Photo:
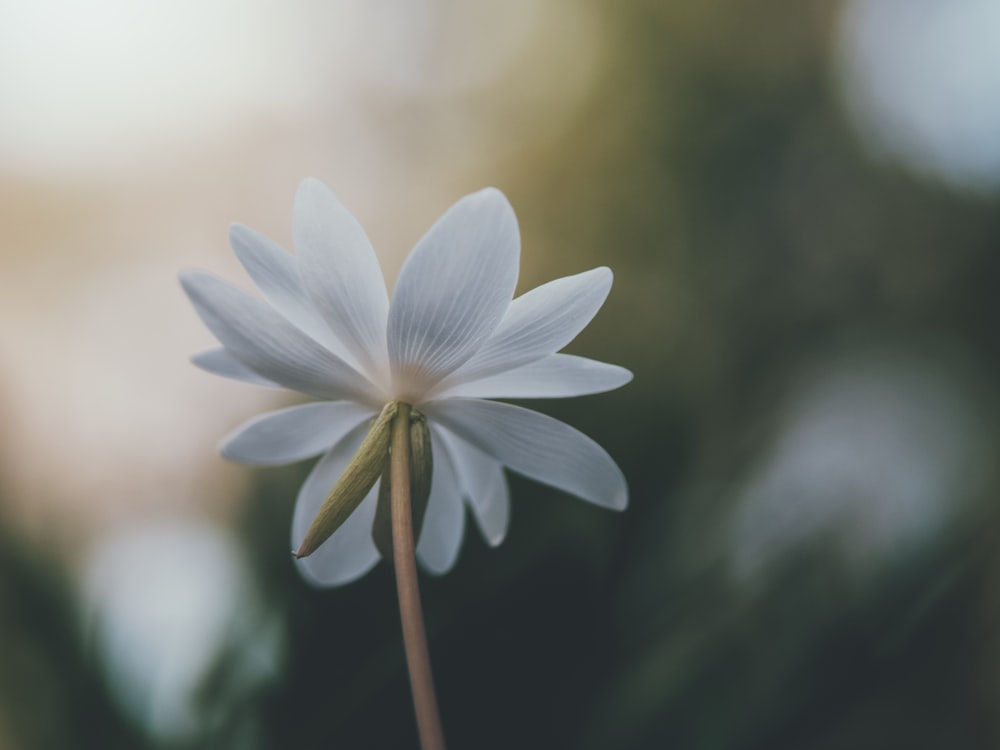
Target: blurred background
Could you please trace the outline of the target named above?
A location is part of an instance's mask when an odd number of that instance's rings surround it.
[[[209,376],[187,360],[212,343],[176,283],[180,268],[205,268],[250,287],[227,246],[228,223],[239,220],[290,246],[292,198],[305,175],[327,182],[368,229],[390,281],[419,235],[458,197],[491,183],[506,191],[522,223],[521,289],[607,263],[617,282],[601,314],[568,350],[630,367],[635,382],[612,394],[532,405],[589,433],[616,458],[631,482],[631,508],[619,516],[515,477],[509,538],[495,550],[470,530],[455,572],[422,582],[443,721],[452,748],[1000,748],[1000,517],[997,402],[1000,379],[1000,5],[994,0],[590,0],[149,1],[0,0],[0,749],[86,748],[411,748],[416,744],[391,574],[384,565],[344,589],[313,590],[297,576],[287,551],[292,502],[309,464],[257,471],[222,461],[217,441],[249,415],[290,403],[291,396]]]

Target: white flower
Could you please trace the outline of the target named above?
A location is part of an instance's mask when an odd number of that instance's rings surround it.
[[[264,297],[262,301],[205,272],[183,273],[180,280],[202,320],[223,345],[193,358],[202,369],[234,379],[293,389],[321,400],[257,416],[225,439],[221,450],[228,459],[256,465],[278,465],[324,454],[300,489],[293,519],[292,544],[297,548],[327,496],[361,442],[373,417],[390,401],[407,401],[428,418],[435,460],[430,498],[416,553],[428,571],[443,574],[454,565],[464,532],[464,497],[489,545],[500,544],[508,526],[509,498],[503,467],[605,507],[622,510],[627,504],[627,485],[620,469],[599,445],[572,427],[537,412],[485,398],[548,398],[584,395],[618,388],[633,377],[625,368],[558,352],[586,326],[605,300],[613,280],[605,266],[551,282],[512,300],[518,273],[520,237],[514,212],[502,192],[490,187],[456,202],[416,245],[401,270],[391,301],[374,250],[359,223],[321,182],[304,180],[295,200],[293,233],[295,256],[249,228],[234,224],[229,235],[235,253]],[[376,485],[353,514],[316,552],[296,562],[304,576],[317,585],[340,585],[364,575],[380,558],[370,535],[378,497]]]

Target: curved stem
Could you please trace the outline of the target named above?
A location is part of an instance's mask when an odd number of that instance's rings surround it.
[[[445,746],[434,688],[417,578],[411,502],[410,453],[410,405],[400,402],[392,430],[390,464],[392,545],[403,637],[418,730],[422,750],[444,750]]]

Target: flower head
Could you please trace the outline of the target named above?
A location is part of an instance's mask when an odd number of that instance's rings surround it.
[[[250,228],[234,224],[229,237],[236,255],[264,297],[263,301],[207,273],[187,272],[180,280],[201,318],[223,346],[193,357],[201,368],[226,377],[299,391],[320,400],[268,413],[252,419],[223,440],[222,453],[230,459],[256,465],[277,465],[324,454],[299,491],[293,522],[293,546],[301,542],[327,496],[365,437],[369,425],[388,402],[406,402],[427,416],[434,456],[431,490],[416,556],[428,571],[443,574],[453,566],[463,537],[466,501],[488,544],[500,544],[508,526],[509,498],[503,467],[607,508],[624,509],[628,489],[620,469],[599,445],[568,425],[526,408],[484,399],[569,397],[611,390],[631,380],[631,372],[617,366],[559,352],[594,317],[610,290],[613,274],[605,266],[551,282],[513,299],[520,253],[519,225],[503,193],[490,187],[457,201],[425,234],[403,265],[391,301],[374,250],[359,223],[320,181],[303,181],[295,201],[293,232],[295,256]],[[377,485],[316,553],[297,562],[306,579],[321,585],[344,584],[365,574],[381,557],[371,537],[378,492]]]

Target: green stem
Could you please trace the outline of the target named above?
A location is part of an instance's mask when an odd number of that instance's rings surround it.
[[[410,405],[400,402],[392,428],[390,466],[392,534],[393,553],[404,645],[419,736],[422,750],[444,750],[445,746],[434,688],[418,584],[411,503],[410,452]]]

